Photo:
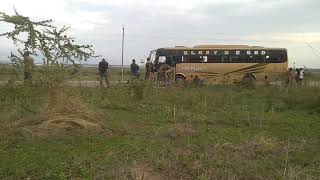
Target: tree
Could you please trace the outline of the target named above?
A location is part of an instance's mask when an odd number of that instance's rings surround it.
[[[53,20],[36,21],[32,21],[29,17],[22,16],[15,10],[15,14],[10,16],[3,12],[0,12],[0,21],[10,24],[14,25],[14,30],[6,33],[0,34],[0,38],[2,36],[12,40],[18,47],[22,47],[23,49],[19,48],[17,49],[18,55],[12,52],[9,58],[13,64],[18,65],[23,64],[23,55],[25,51],[29,51],[36,55],[39,53],[44,57],[43,62],[44,65],[55,65],[59,66],[64,64],[64,61],[71,62],[74,64],[78,61],[85,61],[89,58],[96,57],[91,45],[82,45],[76,44],[74,39],[66,35],[70,27],[65,27],[59,28],[53,25]]]

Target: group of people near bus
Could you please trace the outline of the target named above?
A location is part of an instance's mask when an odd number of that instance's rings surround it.
[[[288,70],[287,79],[287,85],[291,86],[292,85],[298,85],[299,87],[302,86],[304,78],[304,72],[303,68],[291,68],[291,66]]]
[[[145,66],[145,72],[144,79],[147,80],[152,80],[157,79],[157,81],[162,82],[166,82],[167,74],[166,74],[168,69],[170,69],[171,68],[164,65],[163,65],[160,67],[159,68],[159,73],[157,73],[157,77],[155,79],[155,68],[157,68],[159,67],[154,67],[149,58],[148,58],[146,63]],[[105,81],[107,86],[109,86],[108,74],[109,66],[108,62],[104,59],[101,59],[103,60],[99,63],[98,72],[98,77],[101,87],[103,84],[104,79]],[[131,76],[134,78],[140,78],[141,73],[140,68],[136,62],[136,61],[137,60],[133,59],[131,64],[130,67]]]
[[[98,73],[99,77],[98,78],[100,82],[100,86],[104,85],[103,84],[103,81],[104,79],[107,86],[108,88],[110,84],[109,83],[108,77],[109,63],[104,59],[103,58],[101,62],[99,62],[98,71],[99,71]],[[131,72],[132,77],[139,78],[140,74],[140,67],[136,64],[136,60],[134,58],[130,66]]]

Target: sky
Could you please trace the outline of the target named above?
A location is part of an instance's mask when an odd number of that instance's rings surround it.
[[[10,14],[14,13],[13,6],[21,14],[29,17],[35,21],[49,19],[53,19],[56,25],[61,26],[66,25],[71,27],[70,33],[79,43],[92,44],[98,55],[105,57],[110,64],[117,65],[121,64],[122,27],[125,26],[125,48],[124,63],[129,64],[133,58],[138,60],[146,58],[151,50],[163,47],[217,44],[229,45],[234,44],[243,44],[257,46],[288,48],[289,61],[290,65],[303,66],[310,68],[320,68],[320,9],[320,0],[162,0],[158,1],[150,0],[30,0],[0,0],[0,11]],[[14,47],[12,43],[0,36],[0,60],[5,60]],[[13,28],[0,22],[0,34]],[[101,58],[91,59],[87,63],[97,63]]]

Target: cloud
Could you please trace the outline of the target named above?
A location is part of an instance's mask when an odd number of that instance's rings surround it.
[[[101,12],[89,11],[85,9],[85,7],[73,9],[70,2],[62,0],[48,1],[35,0],[31,1],[19,0],[1,0],[0,4],[2,8],[0,10],[9,13],[13,14],[13,6],[20,13],[26,16],[28,16],[34,19],[40,20],[49,19],[54,19],[55,23],[62,26],[65,25],[73,27],[73,29],[78,30],[85,30],[83,31],[91,30],[108,23],[110,19],[107,12]]]
[[[141,59],[146,57],[150,50],[166,46],[184,45],[189,46],[200,44],[243,44],[282,47],[288,48],[291,59],[302,64],[307,61],[307,65],[320,67],[320,63],[316,60],[317,58],[306,45],[305,42],[312,43],[315,48],[320,49],[320,25],[318,21],[320,14],[318,10],[320,6],[320,1],[316,0],[226,0],[163,0],[159,1],[147,0],[118,0],[114,1],[96,0],[60,0],[52,1],[30,0],[0,0],[0,11],[12,12],[13,3],[21,14],[40,20],[53,18],[58,25],[68,25],[72,27],[71,32],[79,42],[93,44],[98,54],[105,56],[114,64],[119,64],[121,60],[121,51],[122,25],[125,25],[125,62],[129,63],[131,58]],[[0,32],[8,26],[0,25]]]

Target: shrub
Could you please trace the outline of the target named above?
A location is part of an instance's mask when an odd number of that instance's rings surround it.
[[[144,93],[146,86],[147,85],[145,81],[139,79],[133,78],[133,79],[129,81],[129,88],[130,96],[133,97],[138,100],[142,100],[143,99]]]

